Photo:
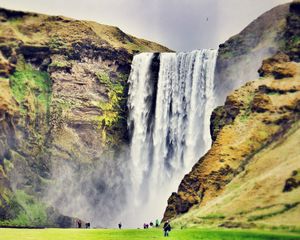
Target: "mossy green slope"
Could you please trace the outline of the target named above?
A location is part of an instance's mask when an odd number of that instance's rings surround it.
[[[58,51],[71,51],[72,44],[82,42],[86,42],[93,45],[105,48],[123,49],[131,53],[133,52],[156,51],[170,51],[169,49],[156,43],[134,37],[125,33],[118,28],[89,21],[82,21],[60,16],[51,16],[40,14],[23,12],[1,9],[2,22],[1,24],[0,35],[8,40],[10,39],[9,44],[17,44],[16,40],[21,41],[26,45],[44,46],[48,46],[52,49]]]

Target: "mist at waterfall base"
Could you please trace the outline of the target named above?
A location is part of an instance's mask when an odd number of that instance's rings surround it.
[[[90,222],[92,228],[109,228],[116,227],[120,219],[120,215],[126,207],[127,203],[127,191],[130,184],[128,176],[128,148],[124,147],[117,153],[112,152],[111,156],[96,155],[94,161],[86,160],[86,161],[75,159],[56,161],[52,161],[52,180],[44,194],[44,201],[64,215],[80,219],[86,222]]]
[[[124,146],[120,152],[109,157],[100,154],[95,157],[93,162],[73,159],[66,161],[53,161],[53,180],[45,195],[45,201],[65,215],[75,217],[91,223],[92,227],[103,227],[114,228],[121,221],[124,228],[141,228],[144,223],[153,222],[157,219],[161,220],[166,206],[168,197],[176,190],[182,178],[208,149],[211,144],[209,129],[209,123],[210,115],[214,106],[215,96],[213,92],[214,84],[214,74],[217,50],[197,50],[187,53],[142,53],[134,56],[131,72],[128,82],[129,86],[128,108],[129,112],[128,121],[128,127],[131,140],[129,148]]]
[[[155,221],[155,219],[162,219],[162,215],[167,204],[167,200],[171,193],[176,190],[182,178],[208,149],[211,144],[209,125],[210,116],[214,106],[214,73],[217,54],[217,50],[198,50],[187,53],[163,53],[159,54],[145,53],[134,56],[131,73],[129,79],[129,94],[128,105],[129,113],[128,124],[131,135],[130,158],[130,165],[131,191],[129,200],[123,216],[127,221],[126,226],[131,227],[141,226],[145,222]]]

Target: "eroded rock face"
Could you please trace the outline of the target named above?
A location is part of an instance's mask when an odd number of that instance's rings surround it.
[[[0,116],[0,199],[2,203],[0,210],[0,225],[16,224],[12,221],[24,210],[16,207],[9,214],[7,202],[13,199],[17,205],[21,198],[29,199],[32,204],[46,203],[54,206],[58,209],[42,207],[40,214],[47,217],[38,222],[33,215],[33,220],[18,224],[35,226],[39,224],[46,226],[57,226],[66,227],[74,225],[75,220],[64,215],[76,216],[84,220],[96,222],[101,214],[112,217],[126,201],[125,185],[126,167],[124,145],[128,144],[126,114],[127,82],[133,53],[144,51],[169,51],[168,49],[155,43],[129,36],[117,28],[86,21],[80,21],[63,17],[45,15],[0,9]],[[111,218],[102,221],[110,222]]]
[[[12,193],[11,187],[9,181],[7,174],[8,169],[6,169],[5,165],[5,161],[9,161],[10,155],[8,149],[13,147],[13,141],[15,134],[15,125],[16,123],[15,118],[18,114],[17,108],[17,104],[12,95],[9,86],[9,82],[5,80],[0,80],[0,90],[1,88],[0,95],[0,215],[1,219],[7,219],[11,217],[9,211],[7,211],[10,207],[9,199]]]
[[[234,92],[233,94],[227,97],[226,101],[224,106],[220,106],[218,107],[212,112],[210,124],[210,129],[212,140],[215,141],[217,136],[219,132],[224,126],[229,124],[233,122],[236,117],[240,112],[241,108],[243,108],[243,102],[239,102],[234,96]]]

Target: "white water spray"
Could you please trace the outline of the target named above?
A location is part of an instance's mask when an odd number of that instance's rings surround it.
[[[129,115],[128,122],[132,136],[130,153],[131,161],[131,170],[132,192],[130,199],[132,206],[129,206],[130,214],[134,215],[134,219],[129,224],[133,226],[160,218],[166,205],[166,201],[171,192],[176,190],[182,178],[208,149],[211,143],[209,128],[209,120],[214,104],[213,86],[215,65],[217,54],[217,50],[198,50],[188,53],[160,53],[160,62],[158,75],[151,70],[155,55],[151,53],[144,53],[134,56],[131,73],[129,79],[129,97],[128,101]]]

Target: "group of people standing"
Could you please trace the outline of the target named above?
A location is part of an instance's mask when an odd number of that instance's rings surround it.
[[[82,228],[82,221],[78,219],[77,222],[76,220],[77,226],[78,228]],[[85,223],[85,228],[87,229],[91,227],[91,224],[88,222]]]
[[[171,231],[171,226],[169,221],[166,221],[164,224],[163,228],[164,234],[165,237],[169,236],[169,232]],[[149,225],[151,226],[150,227],[154,227],[154,226],[153,222],[151,222],[148,224],[146,223],[143,224],[143,228],[146,229],[150,228],[149,227]],[[155,223],[155,227],[160,227],[159,226],[159,220],[157,219]],[[118,228],[121,229],[122,229],[122,224],[121,222],[118,224]]]
[[[144,229],[148,229],[150,227],[154,227],[154,223],[152,222],[151,221],[148,225],[148,223],[144,223],[143,227]],[[155,227],[159,227],[160,224],[158,218],[155,222]]]
[[[166,221],[164,224],[163,228],[164,234],[165,237],[169,236],[169,232],[171,231],[171,226],[169,221]],[[154,226],[153,222],[150,222],[150,224],[144,223],[143,227],[144,229],[148,229],[150,227],[148,226],[153,227],[154,227]],[[76,220],[77,226],[78,228],[82,228],[82,221],[78,219],[77,222]],[[159,226],[160,224],[158,218],[155,222],[155,227],[160,227]],[[87,222],[86,224],[85,222],[85,228],[90,228],[91,224]],[[121,229],[122,229],[122,225],[121,221],[118,225],[118,228]]]

